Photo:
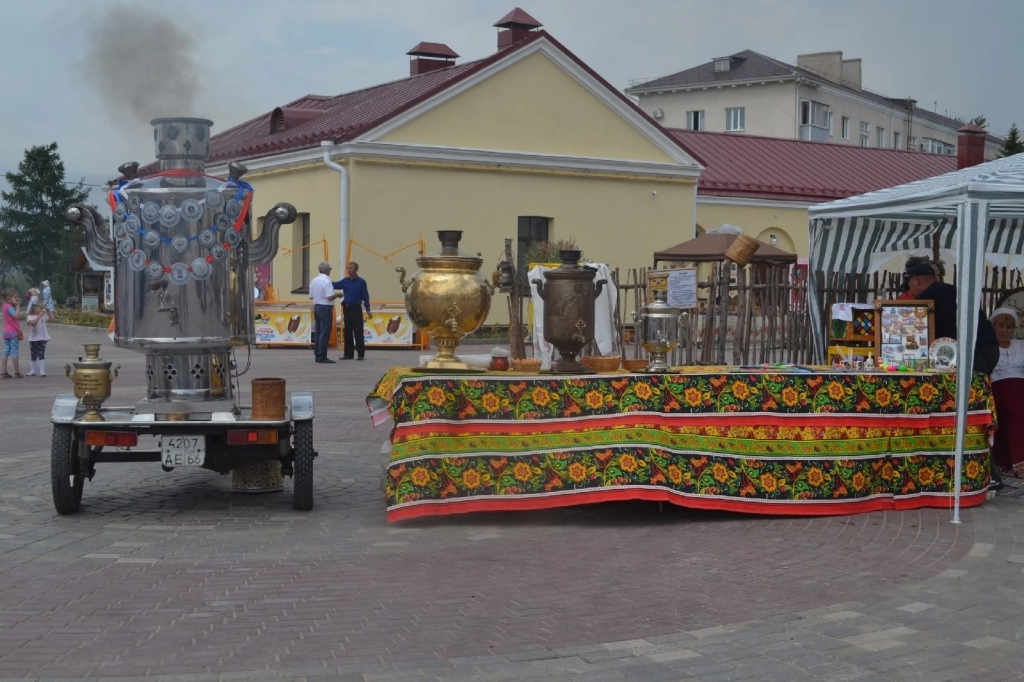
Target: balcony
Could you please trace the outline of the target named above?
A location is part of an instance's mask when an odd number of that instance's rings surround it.
[[[816,142],[828,142],[830,137],[828,128],[815,125],[800,125],[800,140]]]

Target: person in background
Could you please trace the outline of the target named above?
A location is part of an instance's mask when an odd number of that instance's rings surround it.
[[[2,360],[0,367],[0,379],[23,378],[19,365],[19,345],[23,335],[17,313],[20,298],[15,290],[4,291],[2,307],[3,321],[3,338],[4,346]],[[14,375],[8,373],[8,358],[12,359]]]
[[[371,312],[370,301],[366,281],[358,275],[359,264],[351,261],[346,268],[347,277],[333,283],[333,289],[340,289],[343,293],[344,349],[344,355],[342,359],[352,359],[357,352],[359,360],[363,360],[365,355],[364,319],[369,319]],[[365,313],[361,310],[365,307]]]
[[[1011,308],[1003,307],[995,309],[990,317],[999,347],[999,361],[991,375],[992,387],[998,418],[998,428],[995,434],[992,452],[994,461],[1002,473],[1018,478],[1024,478],[1024,402],[1021,398],[1024,394],[1024,340],[1014,338],[1020,323],[1019,314]]]
[[[55,305],[52,296],[49,280],[44,280],[41,282],[42,290],[42,296],[43,304],[47,310],[53,312],[55,309]]]
[[[40,302],[37,288],[34,291],[27,308],[27,321],[29,328],[28,340],[30,345],[30,371],[27,376],[36,376],[45,377],[45,352],[47,343],[50,339],[47,328],[47,322],[54,319],[53,312],[49,310]]]
[[[318,267],[319,273],[309,284],[309,298],[313,300],[314,306],[314,320],[316,333],[314,346],[315,360],[318,363],[334,364],[336,362],[327,357],[327,349],[331,328],[334,323],[334,306],[333,301],[344,294],[334,292],[334,288],[329,276],[332,268],[328,262],[321,262]]]

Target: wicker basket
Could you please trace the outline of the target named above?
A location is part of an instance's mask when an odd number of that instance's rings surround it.
[[[736,263],[741,267],[746,266],[760,246],[760,242],[754,238],[744,234],[740,234],[731,244],[725,254],[726,258]]]
[[[644,370],[649,365],[649,360],[640,358],[642,359],[624,359],[622,362],[623,368],[628,371],[635,372]]]
[[[511,361],[512,371],[522,373],[539,373],[541,367],[542,361],[534,358],[516,359],[512,358]]]
[[[579,358],[579,363],[592,372],[603,372],[616,370],[620,367],[621,361],[620,356],[617,355],[613,356],[583,356]]]

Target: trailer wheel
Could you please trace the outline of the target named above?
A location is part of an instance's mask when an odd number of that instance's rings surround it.
[[[311,420],[295,422],[294,440],[293,509],[305,511],[313,508],[313,462],[315,453],[313,447],[313,424]]]
[[[71,514],[79,511],[83,492],[84,480],[81,463],[78,453],[78,442],[73,433],[71,425],[58,424],[53,427],[51,450],[51,479],[53,500],[56,511],[60,514]]]

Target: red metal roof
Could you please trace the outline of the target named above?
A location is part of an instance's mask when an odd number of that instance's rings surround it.
[[[331,140],[337,143],[352,140],[489,66],[540,40],[544,40],[564,54],[636,113],[664,132],[665,140],[685,150],[684,145],[641,110],[632,100],[605,80],[560,43],[541,29],[508,48],[481,59],[436,70],[332,97],[309,94],[279,108],[289,112],[295,124],[277,132],[271,132],[270,120],[274,112],[268,112],[211,137],[209,164],[260,157],[286,152],[318,147],[322,140]],[[294,113],[300,109],[312,109],[322,111],[321,115],[303,122]],[[140,175],[156,172],[158,165],[151,164],[140,170]]]
[[[444,43],[424,42],[420,42],[406,53],[407,55],[418,56],[436,57],[457,58],[460,56]]]
[[[954,156],[733,134],[669,129],[669,133],[707,167],[699,179],[698,192],[704,195],[731,196],[814,202],[842,198],[935,176],[955,170],[957,162]]]
[[[542,24],[526,12],[517,7],[499,20],[492,26],[499,27],[504,27],[513,24],[538,28],[542,26]]]

